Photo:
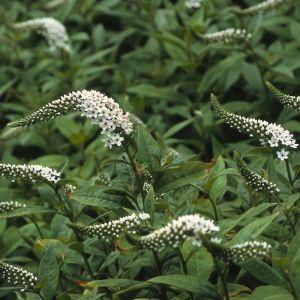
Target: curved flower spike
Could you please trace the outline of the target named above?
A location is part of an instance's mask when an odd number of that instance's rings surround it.
[[[47,104],[32,114],[20,120],[7,124],[11,127],[20,127],[34,125],[57,117],[71,111],[80,111],[82,116],[92,119],[92,122],[99,125],[102,130],[101,132],[105,137],[105,145],[110,148],[114,145],[121,146],[121,144],[124,139],[123,134],[129,135],[133,130],[133,126],[128,113],[123,114],[123,111],[114,100],[99,92],[94,90],[81,90],[83,91],[72,92]]]
[[[51,50],[56,48],[61,49],[70,54],[71,50],[69,38],[64,25],[60,22],[53,18],[47,17],[45,18],[38,18],[19,23],[13,24],[13,28],[17,30],[35,31],[40,34],[44,36],[48,43]]]
[[[286,130],[280,125],[273,123],[269,123],[263,120],[253,118],[249,118],[239,115],[227,112],[220,104],[217,98],[213,94],[211,97],[211,101],[214,108],[219,117],[225,121],[231,127],[236,129],[240,132],[248,134],[251,137],[258,137],[262,145],[266,145],[273,148],[276,148],[277,152],[277,157],[283,160],[288,158],[288,153],[290,152],[285,149],[294,149],[298,147],[298,145],[292,134],[287,130]]]
[[[21,291],[30,290],[35,290],[38,278],[32,273],[20,267],[14,266],[10,264],[2,262],[0,262],[0,272],[4,279],[5,278],[6,278],[8,282],[13,284],[21,288]]]
[[[56,183],[60,180],[60,176],[61,174],[57,171],[48,167],[44,167],[40,165],[29,165],[21,164],[17,165],[9,164],[0,164],[0,176],[8,178],[15,180],[15,179],[19,179],[28,180],[34,183],[38,181],[42,181],[50,183]]]
[[[257,191],[263,191],[270,195],[275,195],[279,193],[280,191],[277,186],[277,185],[267,180],[258,174],[257,174],[248,168],[244,163],[241,158],[237,155],[235,155],[235,160],[240,173],[245,180],[247,184]]]
[[[248,33],[245,29],[241,29],[229,28],[224,30],[212,33],[205,34],[200,36],[202,39],[207,42],[212,43],[220,42],[226,44],[232,43],[236,41],[239,41],[248,40],[252,37],[251,33]]]
[[[282,92],[269,82],[266,82],[266,84],[268,88],[274,97],[278,99],[284,106],[288,108],[298,110],[296,111],[300,112],[300,96],[292,96],[285,94]]]
[[[160,251],[168,247],[178,248],[182,242],[183,242],[187,239],[191,239],[194,245],[201,246],[201,235],[209,235],[215,232],[219,231],[219,226],[214,225],[213,221],[205,219],[204,217],[194,214],[196,215],[186,215],[174,220],[165,226],[145,236],[143,236],[136,241],[141,247],[150,249],[156,251]]]
[[[265,242],[255,241],[248,241],[243,243],[234,245],[234,246],[226,248],[221,248],[217,250],[217,256],[222,259],[226,261],[239,262],[247,260],[253,258],[264,258],[270,255],[270,254],[272,247],[271,245]]]
[[[21,203],[17,201],[2,201],[4,202],[0,202],[0,213],[3,213],[12,211],[19,208],[23,208],[27,206],[26,205]]]
[[[104,239],[109,242],[112,238],[118,238],[121,233],[125,231],[129,233],[135,233],[135,230],[141,226],[142,222],[150,218],[150,215],[146,213],[142,213],[136,214],[134,213],[128,216],[122,217],[119,219],[98,225],[82,226],[74,224],[69,225],[77,232],[83,235],[86,235],[90,237],[97,237],[100,239]]]
[[[244,14],[254,14],[272,9],[273,9],[277,7],[286,2],[291,1],[289,0],[267,0],[258,4],[247,8],[240,11]]]

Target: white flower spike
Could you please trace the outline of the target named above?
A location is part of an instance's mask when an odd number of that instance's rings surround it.
[[[201,36],[204,41],[211,43],[215,43],[220,42],[225,44],[229,44],[234,42],[237,41],[246,41],[250,39],[251,39],[252,35],[253,34],[249,33],[244,29],[241,29],[229,28],[227,29],[212,33],[208,33]]]
[[[82,116],[90,118],[94,124],[98,124],[102,130],[101,132],[104,136],[105,145],[110,148],[114,145],[120,146],[124,139],[124,135],[127,135],[131,133],[133,129],[133,125],[130,119],[130,115],[128,113],[124,114],[123,111],[114,100],[99,92],[94,90],[83,90],[81,91],[73,92],[49,103],[30,115],[20,120],[7,124],[11,127],[20,127],[32,125],[52,119],[71,111],[80,111]]]
[[[71,50],[69,38],[64,25],[60,22],[53,18],[47,17],[45,18],[40,18],[29,20],[24,22],[18,23],[13,24],[13,28],[17,30],[35,31],[40,34],[44,36],[47,41],[49,45],[50,49],[61,49],[70,54]]]
[[[4,202],[0,202],[0,213],[4,213],[12,211],[19,208],[23,208],[27,206],[26,205],[21,203],[17,201],[2,201]]]

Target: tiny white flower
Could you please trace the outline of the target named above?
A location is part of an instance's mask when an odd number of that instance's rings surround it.
[[[277,153],[277,157],[281,160],[285,160],[289,158],[288,157],[289,151],[284,150],[286,149],[280,149],[282,150],[275,152]]]

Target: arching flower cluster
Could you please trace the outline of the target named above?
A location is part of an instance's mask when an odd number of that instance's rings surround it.
[[[34,183],[38,181],[42,181],[50,183],[57,183],[60,179],[60,173],[57,171],[49,167],[45,167],[40,165],[32,165],[20,164],[16,165],[12,164],[0,164],[0,176],[8,178],[15,180],[16,179],[28,180]]]
[[[141,225],[143,221],[150,219],[150,215],[146,213],[142,213],[136,214],[134,213],[128,216],[122,217],[119,219],[96,225],[85,226],[73,225],[72,226],[77,232],[83,235],[86,235],[90,237],[97,237],[100,239],[104,239],[109,242],[112,238],[117,238],[122,232],[135,233],[136,231]]]
[[[265,242],[255,241],[248,241],[243,243],[235,245],[231,247],[222,249],[217,255],[222,259],[226,261],[230,261],[237,262],[244,261],[253,258],[262,258],[266,257],[270,254],[272,247],[271,245]]]
[[[178,248],[186,239],[191,239],[194,245],[201,246],[201,235],[209,235],[215,232],[219,231],[219,226],[214,225],[213,221],[205,219],[204,217],[194,214],[196,215],[186,215],[174,220],[165,226],[145,236],[142,236],[138,241],[140,246],[156,251],[160,251],[168,247]]]
[[[248,168],[240,158],[236,156],[235,159],[239,171],[245,180],[247,184],[253,188],[257,191],[263,191],[270,195],[275,195],[279,193],[280,191],[276,184],[272,182],[267,180],[258,174],[257,174]]]
[[[36,287],[37,281],[37,277],[32,273],[20,267],[14,266],[10,264],[2,262],[0,262],[0,273],[2,274],[3,278],[6,278],[8,282],[12,284],[21,288],[21,291],[30,290],[34,290]]]
[[[114,145],[121,146],[121,144],[124,139],[123,135],[132,133],[133,126],[128,113],[123,114],[123,111],[114,100],[99,92],[94,90],[83,90],[81,91],[73,92],[49,103],[30,115],[20,120],[8,124],[9,126],[14,127],[28,126],[52,119],[68,112],[76,110],[80,111],[82,116],[92,119],[92,122],[99,125],[102,130],[101,132],[104,136],[105,145],[110,148]]]
[[[220,42],[226,44],[232,43],[236,41],[247,40],[251,39],[252,36],[250,32],[249,34],[245,29],[241,29],[229,28],[224,30],[213,33],[208,33],[201,36],[206,42],[214,43],[216,42]]]
[[[12,211],[19,208],[23,208],[27,206],[26,205],[21,203],[17,201],[2,201],[4,202],[0,202],[0,213],[3,213]]]
[[[300,112],[300,96],[293,96],[287,95],[283,93],[270,83],[268,82],[266,83],[268,88],[275,98],[277,98],[284,106],[288,108],[298,110],[296,111]]]
[[[61,49],[70,54],[71,50],[69,38],[64,25],[60,22],[53,18],[47,17],[45,18],[40,18],[34,19],[19,23],[14,23],[13,27],[18,30],[35,31],[40,34],[44,36],[47,41],[49,45],[50,49]]]
[[[242,13],[245,14],[254,14],[272,9],[273,9],[288,1],[289,0],[267,0],[258,4],[247,8],[242,10]]]
[[[185,5],[188,9],[193,9],[200,8],[202,4],[203,0],[186,0]]]
[[[286,149],[294,149],[298,147],[298,145],[292,134],[287,130],[286,130],[280,125],[273,123],[269,123],[263,120],[253,118],[249,118],[228,112],[224,110],[215,96],[212,96],[211,100],[214,108],[216,112],[219,116],[222,119],[233,128],[237,129],[240,132],[248,134],[251,137],[258,137],[262,145],[264,145],[275,148],[280,151],[277,151],[277,157],[283,160],[288,158],[289,151]]]

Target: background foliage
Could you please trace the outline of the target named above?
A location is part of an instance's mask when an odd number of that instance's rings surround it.
[[[299,137],[299,113],[284,108],[270,95],[265,86],[265,80],[269,80],[288,94],[300,95],[300,7],[298,1],[289,1],[276,9],[251,15],[238,15],[236,5],[247,7],[259,1],[204,0],[201,9],[187,10],[184,1],[158,0],[92,0],[68,1],[58,8],[49,10],[45,6],[49,1],[1,1],[0,52],[1,61],[0,78],[0,154],[2,163],[35,163],[63,170],[64,183],[71,183],[78,188],[70,198],[78,223],[102,222],[115,219],[137,209],[143,209],[152,214],[153,228],[159,228],[173,217],[191,213],[199,213],[217,221],[225,238],[238,243],[261,236],[273,245],[272,258],[266,262],[259,260],[232,265],[226,275],[231,299],[298,299],[300,294],[299,209],[299,181],[291,188],[283,162],[275,158],[268,148],[257,147],[258,143],[223,124],[216,118],[209,101],[211,92],[218,95],[227,110],[281,124]],[[31,184],[0,179],[0,201],[16,200],[26,204],[27,208],[0,215],[0,257],[8,262],[23,266],[40,276],[45,299],[119,299],[162,299],[161,293],[166,287],[168,299],[208,299],[222,299],[222,289],[210,254],[202,248],[190,257],[187,263],[188,275],[183,275],[178,261],[169,248],[159,254],[161,270],[157,271],[152,255],[146,251],[133,249],[123,236],[117,243],[88,238],[76,240],[67,217],[49,210],[55,196],[52,190],[44,184]],[[136,133],[137,146],[135,160],[136,173],[148,170],[154,178],[146,203],[141,203],[141,193],[133,170],[125,162],[128,156],[117,147],[108,152],[99,136],[99,129],[75,112],[41,125],[15,131],[6,127],[7,123],[30,113],[52,100],[72,91],[82,89],[95,89],[113,97],[124,109],[135,115],[145,126],[139,126]],[[66,26],[72,45],[72,55],[49,50],[45,41],[39,34],[12,31],[9,24],[48,15],[59,20]],[[278,205],[269,202],[265,195],[251,191],[237,171],[232,156],[233,151],[240,152],[253,170],[276,182],[280,189],[284,209],[292,214],[296,235],[292,234]],[[250,41],[225,45],[221,43],[203,43],[200,34],[226,29],[230,27],[245,28],[254,35]],[[0,292],[1,299],[40,299],[36,294],[15,292],[4,280]],[[294,153],[290,161],[294,179],[300,174],[299,153]],[[184,243],[182,251],[187,258],[190,254],[190,244]],[[84,258],[92,265],[93,279],[86,269]],[[217,206],[217,213],[211,207],[211,201]],[[43,231],[38,233],[34,223]]]

